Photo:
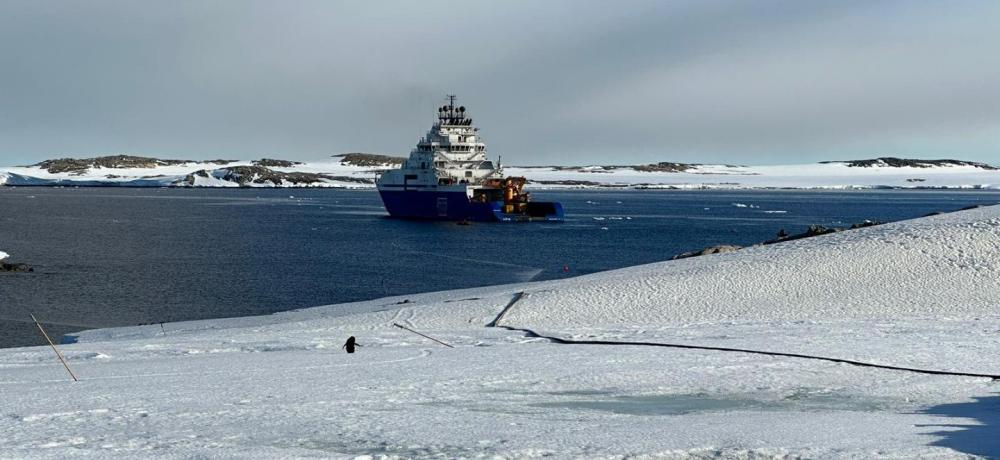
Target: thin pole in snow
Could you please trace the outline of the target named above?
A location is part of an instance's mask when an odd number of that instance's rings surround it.
[[[77,377],[73,373],[62,355],[57,348],[38,320],[33,316],[35,315],[29,313],[32,319],[42,334],[46,339],[58,358],[62,363],[67,371],[70,375],[74,381],[78,381]]]
[[[421,336],[431,340],[445,346],[450,348],[454,348],[453,346],[434,338],[421,333],[414,330],[401,325],[397,323],[393,323],[393,326],[403,329]]]

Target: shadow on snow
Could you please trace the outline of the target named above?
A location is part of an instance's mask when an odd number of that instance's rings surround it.
[[[1000,396],[975,397],[973,402],[944,404],[928,408],[923,413],[942,416],[966,419],[953,424],[935,425],[921,425],[927,427],[947,428],[930,434],[941,437],[931,445],[949,448],[964,453],[982,456],[988,458],[1000,458]]]

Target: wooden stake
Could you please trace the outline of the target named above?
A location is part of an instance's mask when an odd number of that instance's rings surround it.
[[[431,340],[445,346],[450,348],[454,348],[453,346],[441,341],[411,329],[401,325],[397,323],[393,323],[394,326],[403,329],[421,336]]]
[[[68,365],[63,356],[59,351],[53,342],[37,319],[32,315],[34,314],[29,314],[36,325],[48,342],[60,361],[61,361],[67,371],[70,375],[74,381],[79,381],[78,380]]]

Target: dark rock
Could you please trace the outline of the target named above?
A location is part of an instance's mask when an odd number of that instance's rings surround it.
[[[194,185],[196,176],[205,177],[214,176],[222,180],[236,183],[243,187],[248,187],[252,184],[263,184],[270,183],[274,185],[283,185],[290,184],[295,186],[311,184],[330,180],[348,182],[369,184],[373,183],[373,179],[342,176],[336,176],[316,173],[288,172],[275,171],[261,166],[233,166],[235,167],[221,168],[213,171],[201,170],[189,174],[176,185]]]
[[[696,168],[700,164],[692,164],[668,162],[658,162],[660,163],[632,166],[636,171],[647,172],[684,172]]]
[[[152,168],[158,166],[165,166],[189,163],[189,160],[165,160],[153,158],[123,155],[79,159],[67,158],[48,160],[32,165],[46,170],[50,173],[60,173],[67,172],[73,174],[82,174],[92,168]]]
[[[838,232],[851,229],[856,229],[883,224],[881,222],[868,220],[851,225],[850,228],[830,228],[820,225],[811,225],[805,232],[789,236],[783,228],[778,233],[778,238],[760,243],[762,245],[767,245],[806,238]],[[740,246],[730,245],[718,245],[698,251],[687,252],[676,255],[671,258],[673,260],[686,258],[710,254],[730,252],[742,249]]]
[[[382,166],[394,166],[401,165],[407,158],[392,156],[375,154],[359,153],[349,153],[333,156],[336,158],[341,158],[341,164],[355,166],[367,167]]]
[[[908,167],[925,168],[945,166],[971,166],[982,169],[989,170],[995,170],[1000,169],[994,166],[983,163],[949,159],[931,160],[909,159],[905,159],[893,157],[881,157],[875,159],[840,161],[827,161],[819,162],[824,164],[835,163],[845,163],[850,167]]]
[[[705,255],[732,252],[742,249],[742,246],[730,245],[719,245],[702,249],[704,250],[687,252],[676,255],[672,257],[672,260],[687,258]]]
[[[263,158],[264,159],[253,161],[252,163],[253,165],[267,167],[279,167],[286,168],[291,167],[303,164],[300,162]]]
[[[775,239],[766,241],[761,244],[765,245],[811,237],[837,232],[844,229],[830,228],[820,225],[810,225],[806,231],[802,233],[792,235],[788,235],[787,231],[783,237],[779,231],[779,237]]]
[[[34,272],[33,268],[25,264],[13,263],[0,263],[0,272]]]
[[[858,223],[852,224],[850,228],[851,229],[855,229],[873,226],[880,225],[884,223],[882,222],[869,220],[865,220],[865,221]]]

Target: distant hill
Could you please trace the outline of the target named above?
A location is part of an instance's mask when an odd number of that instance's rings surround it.
[[[892,157],[882,157],[874,159],[839,161],[823,161],[822,164],[843,163],[850,167],[907,167],[922,168],[941,167],[964,166],[970,166],[986,170],[995,170],[1000,169],[994,166],[988,164],[968,161],[949,159],[930,160],[912,159],[907,159]]]
[[[199,178],[210,179],[236,184],[241,187],[247,187],[253,184],[260,185],[270,185],[282,187],[288,187],[314,186],[330,181],[335,181],[362,184],[373,184],[374,180],[367,178],[360,178],[327,174],[299,172],[286,172],[276,171],[260,165],[253,166],[234,166],[211,170],[199,170],[187,175],[183,180],[175,182],[175,185],[197,186],[201,184]]]
[[[362,153],[348,153],[346,154],[335,155],[332,157],[341,159],[341,164],[352,166],[368,167],[379,166],[392,166],[401,165],[407,158],[386,155]]]
[[[927,160],[885,157],[867,160],[829,161],[807,164],[750,166],[685,163],[665,161],[634,165],[613,164],[578,166],[505,166],[504,173],[510,176],[525,176],[533,187],[548,188],[722,189],[861,189],[890,188],[923,189],[1000,189],[1000,168],[988,164],[949,159]],[[0,186],[233,187],[307,187],[374,188],[376,180],[382,172],[400,166],[406,159],[398,156],[355,152],[337,155],[316,161],[301,162],[270,158],[251,160],[221,160],[201,161],[121,155],[77,159],[67,158],[48,160],[29,166],[0,167]]]
[[[175,160],[125,155],[108,156],[82,159],[66,158],[46,160],[31,166],[42,168],[51,173],[75,173],[82,174],[93,168],[153,168],[159,166],[170,166],[196,162],[189,160]],[[222,165],[233,163],[233,160],[212,160],[200,162]]]

